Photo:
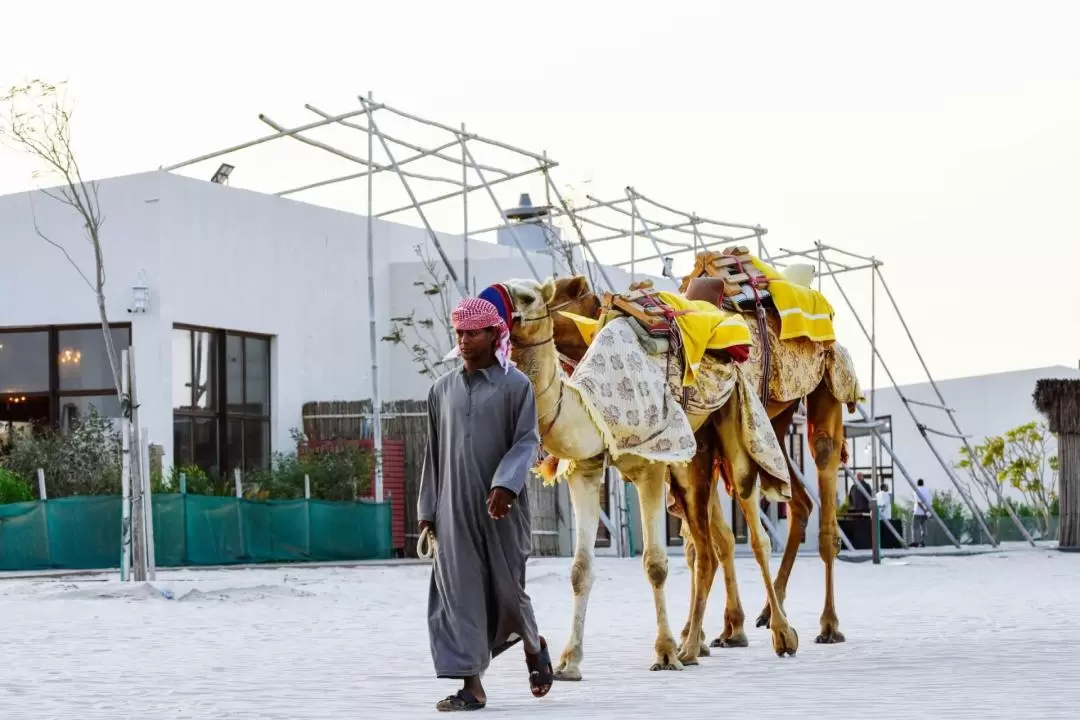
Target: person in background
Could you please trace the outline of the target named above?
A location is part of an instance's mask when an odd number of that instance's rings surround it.
[[[870,510],[869,499],[873,494],[870,485],[865,479],[863,473],[860,472],[856,474],[856,481],[849,490],[848,499],[849,513],[855,513],[868,514]]]
[[[932,497],[922,478],[918,478],[917,483],[913,514],[913,547],[925,547],[926,531],[926,526],[932,503]]]
[[[879,518],[884,521],[889,521],[892,517],[891,513],[892,507],[892,496],[886,483],[881,483],[881,488],[875,497],[878,508]]]

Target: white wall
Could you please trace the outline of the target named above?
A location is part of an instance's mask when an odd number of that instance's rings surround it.
[[[1080,378],[1080,369],[1063,366],[1054,366],[1012,372],[936,381],[947,405],[955,410],[958,423],[973,445],[981,443],[987,436],[1001,435],[1006,431],[1024,423],[1043,420],[1043,416],[1034,407],[1032,397],[1037,380],[1045,378]],[[913,478],[921,477],[932,490],[952,489],[953,485],[922,437],[894,387],[879,389],[875,402],[875,415],[892,415],[893,445],[901,461]],[[947,415],[941,410],[915,406],[915,411],[921,422],[930,428],[955,433]],[[950,437],[932,436],[936,448],[950,465],[958,461],[962,441]],[[902,392],[910,399],[934,403],[940,402],[928,382],[901,387]],[[912,493],[894,463],[895,497],[908,501],[912,499]],[[883,453],[882,463],[887,462],[887,455]],[[869,409],[870,392],[865,406]],[[1051,449],[1057,448],[1051,440]]]
[[[301,426],[301,405],[312,400],[355,400],[370,397],[371,360],[368,317],[365,217],[157,171],[103,180],[100,184],[101,206],[106,219],[102,234],[107,272],[107,308],[112,322],[131,321],[143,424],[150,428],[151,442],[163,445],[168,466],[172,452],[172,327],[177,323],[274,335],[271,363],[272,443],[275,450],[291,447],[290,428]],[[35,236],[29,193],[0,198],[0,326],[93,323],[98,319],[92,294],[60,252]],[[439,258],[424,229],[374,220],[377,335],[381,338],[390,330],[389,318],[419,308],[418,318],[430,314],[421,290],[412,284],[426,275],[414,249],[418,244],[435,260]],[[65,247],[88,275],[93,269],[92,255],[77,215],[40,192],[34,192],[34,206],[41,231]],[[384,399],[425,398],[429,381],[419,376],[406,350],[379,341],[380,387]],[[517,249],[475,240],[469,243],[470,272],[478,288],[507,278],[532,276]],[[131,287],[142,271],[151,293],[148,313],[130,315]],[[463,272],[461,237],[440,234],[440,241],[459,274]],[[551,258],[536,255],[532,261],[541,274],[551,271]],[[627,274],[611,269],[613,281],[625,286]]]

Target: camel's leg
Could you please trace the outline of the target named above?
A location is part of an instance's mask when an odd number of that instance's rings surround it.
[[[594,549],[600,518],[600,486],[603,480],[603,462],[592,459],[577,463],[567,482],[576,523],[575,554],[571,571],[571,581],[574,599],[574,606],[571,633],[554,672],[556,680],[581,680],[580,664],[583,656],[583,638],[587,605],[593,581],[593,567]]]
[[[813,506],[808,493],[795,474],[790,458],[787,458],[792,494],[788,509],[788,532],[784,552],[774,585],[777,596],[782,605],[786,599],[786,587],[799,549],[804,538],[809,516]],[[792,404],[773,419],[772,424],[778,438],[786,438],[794,414],[798,407],[798,402]],[[756,627],[768,627],[770,618],[770,605],[767,598],[764,607],[756,621]]]
[[[692,604],[695,591],[694,574],[694,569],[696,558],[696,551],[692,537],[688,534],[685,523],[685,517],[680,516],[684,523],[680,533],[684,541],[684,554],[687,566],[690,571],[690,595]],[[704,629],[699,636],[700,641],[699,656],[708,656],[712,653],[705,641]],[[681,633],[679,644],[680,650],[685,644],[689,633],[690,621],[689,615]]]
[[[687,526],[693,542],[692,586],[690,610],[678,657],[684,665],[697,665],[703,641],[703,621],[718,562],[716,552],[710,536],[710,497],[716,491],[716,480],[712,472],[712,451],[707,441],[699,444],[699,450],[689,465],[671,468],[672,478],[672,492],[679,494],[685,513]]]
[[[816,465],[819,485],[820,505],[819,554],[825,565],[825,602],[820,621],[821,632],[815,642],[828,644],[844,642],[844,636],[840,631],[834,603],[834,582],[833,575],[834,561],[839,549],[839,535],[836,515],[837,507],[836,491],[838,474],[844,437],[842,404],[833,397],[824,382],[807,398],[807,419],[811,450]]]
[[[748,641],[744,628],[745,615],[741,604],[736,577],[735,564],[735,540],[733,532],[725,519],[716,487],[714,487],[710,501],[710,520],[712,541],[723,570],[726,598],[724,618],[724,629],[721,635],[712,641],[712,647],[728,648],[748,646]]]
[[[721,412],[717,423],[722,451],[722,463],[731,480],[731,484],[747,522],[751,545],[768,594],[771,611],[771,621],[770,626],[774,651],[780,656],[796,654],[798,646],[798,635],[789,624],[774,590],[769,565],[771,542],[760,520],[760,494],[757,479],[759,468],[742,445],[739,424],[739,402],[733,397]]]
[[[786,599],[786,588],[797,554],[804,539],[809,516],[812,510],[812,501],[806,490],[796,478],[792,475],[792,497],[788,507],[788,533],[784,552],[774,585],[775,592],[782,606]],[[766,597],[765,605],[756,621],[756,627],[769,627],[771,614],[769,601]]]
[[[640,464],[622,474],[633,479],[637,489],[641,508],[644,550],[643,555],[643,566],[653,590],[656,615],[657,633],[655,644],[656,658],[651,670],[682,670],[682,664],[677,655],[677,647],[669,625],[664,588],[668,571],[668,559],[664,543],[666,527],[666,510],[664,496],[667,468],[659,464]]]

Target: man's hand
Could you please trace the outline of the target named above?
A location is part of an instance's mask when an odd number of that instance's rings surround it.
[[[418,524],[419,526],[419,532],[423,533],[425,529],[430,528],[433,534],[435,530],[434,523],[429,521],[424,520],[420,520]]]
[[[511,491],[501,487],[496,487],[491,490],[488,499],[488,507],[489,515],[494,519],[499,520],[506,516],[509,512],[516,497]]]

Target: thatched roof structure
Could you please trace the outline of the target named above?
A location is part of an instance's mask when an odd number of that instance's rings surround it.
[[[1080,434],[1080,379],[1042,379],[1037,381],[1033,399],[1036,408],[1047,417],[1051,432],[1058,434]]]

